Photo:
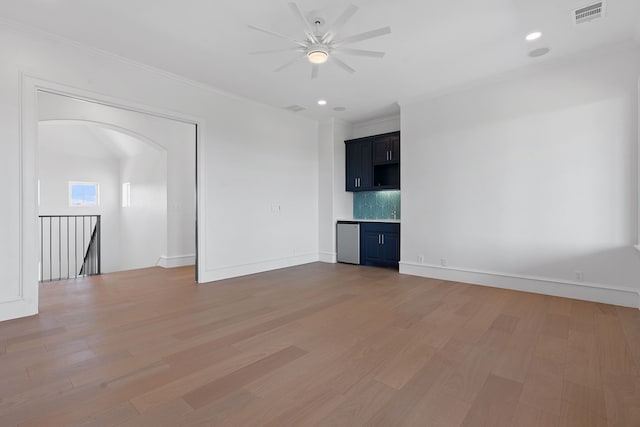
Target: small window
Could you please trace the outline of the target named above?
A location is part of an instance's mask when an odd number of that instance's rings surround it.
[[[131,187],[130,183],[127,182],[122,184],[122,207],[130,207],[131,205],[131,195],[130,191]]]
[[[99,205],[99,184],[95,183],[81,182],[69,182],[69,206],[74,207],[94,207]]]

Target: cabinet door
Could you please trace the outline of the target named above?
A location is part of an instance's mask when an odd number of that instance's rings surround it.
[[[373,174],[372,151],[372,145],[371,141],[367,140],[358,143],[360,151],[360,159],[361,159],[359,175],[359,182],[358,191],[362,191],[371,190],[373,187]]]
[[[396,133],[387,134],[372,138],[373,154],[373,164],[398,163],[400,159],[400,136],[399,132],[394,132]]]
[[[388,149],[390,153],[390,161],[396,162],[400,162],[400,135],[396,134],[389,137],[388,142]]]
[[[380,265],[383,261],[383,257],[381,241],[381,232],[368,230],[364,226],[361,238],[361,264],[368,265]]]
[[[400,257],[400,225],[393,223],[361,223],[361,264],[365,265],[396,268],[397,270]]]
[[[365,140],[359,141],[347,142],[346,147],[346,191],[364,191],[371,190],[373,183],[372,148],[371,140]]]
[[[388,138],[380,138],[373,141],[373,162],[378,164],[383,163],[389,161],[389,147]]]
[[[346,191],[357,191],[357,180],[361,167],[360,152],[359,148],[356,143],[346,144]]]
[[[382,262],[388,266],[392,266],[397,268],[400,258],[400,238],[399,233],[391,232],[384,233],[384,238],[382,248]]]

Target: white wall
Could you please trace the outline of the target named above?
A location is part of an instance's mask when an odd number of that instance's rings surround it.
[[[402,271],[408,273],[610,302],[638,307],[640,284],[640,258],[633,248],[637,235],[638,183],[637,176],[639,51],[629,46],[619,46],[593,52],[508,77],[501,82],[483,85],[436,99],[402,106]]]
[[[195,126],[182,122],[112,107],[48,93],[39,93],[38,98],[39,120],[82,120],[106,124],[136,135],[165,150],[168,162],[166,167],[167,181],[166,196],[167,222],[162,235],[166,235],[166,243],[161,254],[163,266],[195,264]],[[132,156],[140,156],[126,146],[134,144],[140,145],[122,133],[113,135],[108,135],[118,147]],[[128,264],[140,267],[155,265],[157,261],[151,264],[138,260]]]
[[[319,124],[319,231],[319,243],[320,259],[324,262],[335,262],[334,235],[335,235],[333,219],[334,187],[334,170],[340,167],[334,163],[334,137],[333,128],[334,126],[333,119]]]
[[[0,320],[37,312],[37,245],[35,193],[36,99],[33,76],[43,86],[124,103],[199,121],[202,140],[199,155],[199,209],[200,281],[208,281],[318,260],[318,126],[316,121],[228,95],[176,77],[52,38],[3,25],[0,29],[0,48],[3,64],[0,70],[0,154],[0,197],[8,207],[0,212],[0,269],[4,272],[0,287]],[[272,205],[280,205],[279,213],[271,213]]]
[[[635,247],[640,253],[640,76],[638,82],[638,114],[637,118],[638,122],[638,143],[637,158],[636,181],[638,182],[637,211],[637,231],[638,233],[636,241],[637,245]],[[640,36],[640,30],[637,35]]]
[[[120,270],[128,270],[149,267],[157,265],[159,261],[167,252],[167,151],[147,147],[140,153],[134,156],[122,158],[120,162],[119,183],[130,183],[130,206],[123,207],[120,205],[121,242],[120,251],[121,255]]]
[[[344,141],[350,138],[351,132],[351,124],[334,119],[330,119],[320,124],[319,135],[319,215],[319,240],[320,260],[324,262],[336,263],[336,221],[340,219],[348,219],[352,217],[353,194],[345,191],[345,146]]]
[[[82,134],[82,128],[77,126],[61,126],[40,125],[39,175],[40,182],[40,215],[101,215],[102,272],[119,271],[120,261],[119,161],[116,157],[99,158],[93,157],[94,149],[100,149],[98,144],[87,131]],[[96,207],[69,207],[68,185],[70,181],[95,182],[99,184],[100,196],[100,204]],[[60,148],[68,138],[74,139],[82,137],[84,149],[73,152],[64,152]],[[53,245],[54,259],[57,259],[57,246]],[[54,262],[52,266],[56,277],[58,264]],[[83,253],[78,253],[81,267]],[[66,272],[66,260],[62,271]]]
[[[344,141],[351,138],[352,127],[347,123],[335,120],[333,128],[333,161],[335,166],[333,175],[334,181],[334,190],[333,215],[334,220],[351,218],[353,214],[353,193],[345,191],[346,183],[346,150]],[[333,247],[335,252],[335,235]],[[334,233],[335,231],[335,222],[334,224]]]

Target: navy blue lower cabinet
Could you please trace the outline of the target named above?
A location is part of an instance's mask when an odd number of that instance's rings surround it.
[[[361,264],[365,265],[385,267],[398,269],[400,257],[400,223],[364,222],[361,225],[361,237],[360,241],[361,247]]]
[[[381,263],[384,257],[381,242],[381,235],[379,232],[375,231],[366,230],[366,225],[360,228],[365,228],[365,232],[361,232],[361,240],[363,247],[361,250],[361,263],[367,265],[375,265]]]
[[[387,266],[399,269],[400,251],[400,241],[399,226],[397,232],[388,232],[383,234],[383,242],[382,246],[383,257],[382,262]]]

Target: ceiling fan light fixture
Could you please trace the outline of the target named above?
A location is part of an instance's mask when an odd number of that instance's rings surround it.
[[[542,37],[542,32],[538,31],[534,31],[526,35],[525,39],[530,42],[533,41],[537,40]]]
[[[315,64],[322,64],[327,62],[329,54],[327,49],[322,46],[311,46],[307,52],[307,57],[310,63]]]
[[[347,72],[352,73],[356,71],[337,56],[332,55],[335,53],[373,58],[384,58],[384,52],[361,49],[353,49],[345,46],[386,35],[392,32],[389,26],[340,38],[335,38],[342,34],[342,29],[359,8],[351,3],[340,16],[330,25],[324,28],[324,20],[315,16],[315,12],[309,15],[305,15],[295,0],[289,0],[288,6],[295,18],[302,26],[304,33],[304,37],[299,39],[252,25],[247,26],[251,29],[286,40],[296,46],[286,49],[276,49],[254,52],[250,54],[270,53],[290,50],[299,52],[300,55],[304,55],[311,64],[311,79],[317,78],[322,65],[328,61]],[[298,56],[273,71],[280,71],[296,63],[303,56]]]

